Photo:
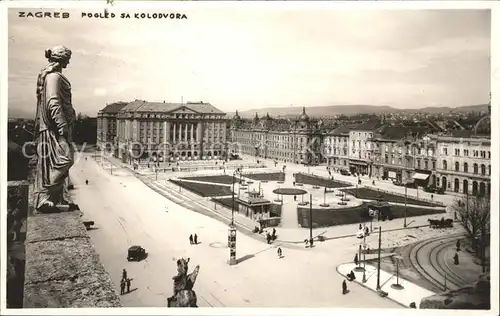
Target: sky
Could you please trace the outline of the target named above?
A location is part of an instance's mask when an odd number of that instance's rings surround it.
[[[172,102],[200,101],[209,102],[223,111],[246,110],[273,106],[290,107],[363,104],[392,106],[396,108],[419,108],[431,106],[457,106],[488,103],[490,90],[490,10],[265,10],[254,8],[242,10],[233,7],[227,9],[181,10],[188,18],[183,20],[135,19],[83,19],[79,10],[63,10],[70,13],[69,19],[54,19],[18,18],[17,9],[10,9],[8,22],[9,112],[13,110],[34,113],[36,105],[35,87],[38,73],[47,62],[44,56],[45,49],[58,45],[68,46],[73,52],[71,63],[64,72],[71,82],[73,94],[73,105],[77,111],[93,116],[108,103],[135,99]],[[119,16],[124,10],[109,10]],[[152,12],[170,12],[163,8]]]

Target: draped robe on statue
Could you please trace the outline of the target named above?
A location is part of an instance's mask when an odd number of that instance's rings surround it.
[[[71,86],[67,78],[59,72],[52,72],[46,76],[44,85],[39,102],[37,106],[37,153],[38,159],[36,177],[36,185],[37,191],[35,204],[37,209],[51,201],[54,205],[61,204],[69,204],[70,200],[67,186],[68,182],[69,171],[74,162],[74,150],[72,144],[72,126],[75,120],[75,112],[72,106],[71,97]],[[63,130],[67,131],[63,135],[59,132]]]

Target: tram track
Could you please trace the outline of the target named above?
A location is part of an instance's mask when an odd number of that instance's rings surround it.
[[[455,242],[457,238],[463,237],[463,234],[454,234],[451,235],[434,238],[423,241],[413,246],[410,252],[410,262],[414,269],[433,286],[436,290],[441,291],[459,288],[467,284],[467,282],[447,267],[444,261],[439,259],[442,253],[447,247]]]

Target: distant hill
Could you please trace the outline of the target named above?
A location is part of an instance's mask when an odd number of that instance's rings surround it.
[[[429,107],[418,109],[399,109],[388,106],[360,105],[338,105],[326,106],[306,107],[306,113],[311,117],[320,117],[340,115],[370,114],[393,113],[429,113],[433,114],[454,112],[455,113],[459,113],[475,111],[478,112],[488,110],[488,104],[483,104],[481,105],[470,105],[453,108],[447,107]],[[292,106],[294,107],[272,107],[242,111],[238,112],[241,117],[246,118],[253,118],[256,112],[260,118],[268,113],[271,117],[277,117],[294,118],[301,115],[302,111],[302,107]],[[228,113],[229,118],[233,116],[235,112]]]
[[[35,109],[34,108],[32,112],[21,109],[13,108],[9,108],[8,111],[8,118],[13,119],[30,119],[34,120],[36,115]],[[81,113],[91,117],[96,115],[94,114],[96,113],[87,113],[83,112]]]
[[[8,118],[16,118],[31,119],[35,119],[35,110],[33,110],[32,114],[31,112],[21,109],[13,108],[9,108],[8,111]]]

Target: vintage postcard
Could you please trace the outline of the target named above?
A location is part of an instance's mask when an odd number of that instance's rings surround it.
[[[399,314],[410,308],[426,313],[452,309],[465,313],[498,315],[498,128],[493,122],[498,120],[499,62],[499,34],[491,31],[500,25],[500,7],[491,2],[337,2],[198,2],[68,1],[12,2],[2,3],[4,74],[2,81],[2,153],[6,159],[2,171],[2,314],[139,314],[290,315],[370,313]]]

